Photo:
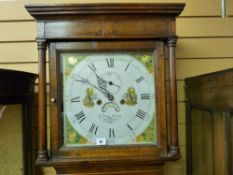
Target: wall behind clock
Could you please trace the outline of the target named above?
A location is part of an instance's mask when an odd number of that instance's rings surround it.
[[[145,0],[144,2],[182,2],[186,3],[185,10],[177,20],[177,33],[179,37],[177,48],[177,74],[178,96],[179,130],[179,140],[181,147],[182,158],[176,162],[170,162],[164,166],[165,175],[185,175],[186,168],[185,161],[186,144],[185,141],[185,106],[184,83],[184,79],[188,77],[229,68],[233,68],[233,1],[227,1],[227,13],[228,17],[223,19],[221,17],[221,0]],[[0,1],[0,68],[6,68],[37,73],[37,52],[35,40],[36,26],[35,22],[24,8],[24,3],[76,3],[76,0],[55,0],[51,1],[47,0],[36,0],[14,1]],[[80,0],[79,3],[104,2],[142,2],[141,0],[87,0],[89,1]],[[49,168],[44,168],[44,174],[49,175],[54,173],[53,169]]]

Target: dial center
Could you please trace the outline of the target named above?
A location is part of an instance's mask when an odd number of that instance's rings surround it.
[[[114,100],[114,96],[110,94],[108,94],[108,99],[109,101],[113,101]]]

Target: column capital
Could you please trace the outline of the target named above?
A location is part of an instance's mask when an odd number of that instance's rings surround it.
[[[168,37],[167,43],[167,47],[176,47],[176,44],[178,37],[170,37],[169,39]]]
[[[39,38],[36,39],[37,45],[37,49],[40,50],[46,50],[47,42],[46,44],[46,39],[39,39],[41,38],[37,39]]]
[[[45,162],[49,159],[48,156],[48,151],[46,150],[42,151],[38,151],[37,156],[37,161],[36,159],[37,163],[41,162]]]

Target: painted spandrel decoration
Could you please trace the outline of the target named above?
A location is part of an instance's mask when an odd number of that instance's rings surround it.
[[[60,60],[62,69],[64,94],[63,95],[64,103],[63,107],[64,121],[64,142],[65,146],[74,146],[97,145],[102,143],[107,145],[132,144],[157,144],[155,97],[154,62],[156,56],[154,52],[150,52],[146,52],[109,53],[90,53],[86,52],[78,53],[64,53],[60,54]]]

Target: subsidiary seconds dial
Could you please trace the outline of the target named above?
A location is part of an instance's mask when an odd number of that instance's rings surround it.
[[[110,145],[119,144],[129,144],[136,143],[136,137],[146,129],[152,120],[155,112],[154,87],[154,80],[153,75],[151,75],[145,65],[132,56],[128,54],[119,53],[113,54],[96,53],[88,56],[76,65],[64,83],[64,111],[65,115],[76,132],[88,140],[89,145],[96,144],[99,139],[101,139]]]

